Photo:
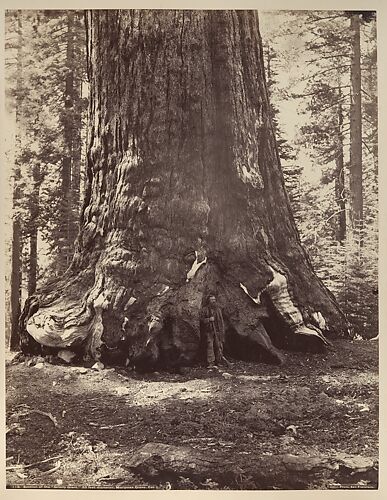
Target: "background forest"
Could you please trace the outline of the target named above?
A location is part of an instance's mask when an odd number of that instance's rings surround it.
[[[267,84],[272,106],[272,115],[287,189],[300,236],[318,275],[335,295],[356,335],[361,339],[377,336],[378,320],[378,219],[377,83],[376,20],[372,12],[298,12],[260,12]],[[9,11],[6,16],[6,66],[7,112],[10,126],[6,132],[9,186],[8,210],[10,231],[7,247],[7,339],[15,346],[17,320],[24,300],[48,279],[62,274],[71,261],[82,203],[87,135],[88,84],[85,52],[86,46],[83,11],[40,11]]]

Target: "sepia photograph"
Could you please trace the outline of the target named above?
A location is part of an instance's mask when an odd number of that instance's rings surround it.
[[[353,490],[377,490],[379,486],[379,302],[378,47],[378,10],[289,10],[262,10],[256,9],[104,9],[4,9],[4,96],[2,190],[5,262],[5,485],[7,490]]]

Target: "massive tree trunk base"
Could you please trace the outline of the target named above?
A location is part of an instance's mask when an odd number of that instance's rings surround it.
[[[257,14],[253,11],[90,11],[88,17],[90,85],[91,89],[86,192],[76,251],[70,268],[60,282],[46,287],[26,306],[35,310],[22,315],[23,348],[29,350],[30,339],[54,349],[71,348],[92,359],[118,358],[142,371],[192,364],[203,359],[200,325],[200,311],[209,293],[215,293],[224,312],[226,328],[225,352],[228,356],[279,363],[283,359],[277,348],[321,349],[328,343],[320,331],[345,335],[348,331],[345,319],[334,298],[318,279],[301,245],[286,193],[269,111]]]
[[[271,279],[255,299],[250,295],[246,287],[223,269],[221,273],[217,264],[210,260],[196,260],[187,264],[187,273],[179,283],[166,285],[160,276],[152,282],[141,282],[141,294],[134,293],[132,288],[124,289],[118,286],[112,275],[108,276],[89,268],[76,275],[72,267],[61,282],[48,285],[43,292],[28,299],[21,317],[21,347],[24,353],[41,353],[41,345],[52,352],[67,348],[79,354],[85,360],[101,360],[106,364],[128,364],[140,371],[149,371],[187,366],[204,361],[205,347],[199,319],[200,311],[209,293],[215,293],[223,310],[226,328],[225,355],[232,358],[270,363],[283,363],[283,356],[278,348],[317,352],[323,351],[328,343],[320,330],[327,332],[328,327],[321,313],[317,312],[304,318],[290,296],[286,277],[269,266],[273,274]]]

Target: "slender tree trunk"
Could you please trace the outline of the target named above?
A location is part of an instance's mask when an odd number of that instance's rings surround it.
[[[73,197],[72,188],[76,182],[72,182],[73,171],[74,125],[74,97],[75,99],[74,80],[74,12],[70,10],[67,13],[66,61],[66,71],[64,101],[64,110],[62,114],[62,121],[64,136],[64,146],[65,150],[62,162],[62,216],[61,239],[59,250],[59,266],[63,272],[67,269],[71,261],[73,250],[73,215],[72,211],[73,207]]]
[[[273,57],[271,48],[270,43],[267,43],[266,48],[267,49],[266,56],[265,66],[266,70],[266,76],[267,88],[269,101],[272,105],[272,90],[273,83],[272,78],[272,68],[271,64]],[[274,129],[274,132],[276,132],[275,128],[275,124],[274,120],[275,116],[275,112],[273,108],[273,107],[274,106],[270,105],[270,117],[272,121]],[[264,54],[264,50],[263,48],[263,52]]]
[[[20,117],[22,113],[22,91],[23,51],[22,22],[22,11],[18,11],[18,40],[17,63],[18,70],[17,74],[16,107],[16,128],[14,177],[13,198],[12,246],[11,269],[11,295],[10,299],[11,313],[11,326],[10,349],[17,350],[19,346],[19,319],[21,311],[22,262],[22,241],[20,217],[18,210],[21,196],[19,183],[21,175],[19,159],[20,149]]]
[[[19,327],[18,323],[21,311],[21,284],[22,280],[21,259],[22,244],[21,231],[19,216],[14,214],[14,217],[12,225],[12,253],[11,288],[11,296],[10,300],[11,310],[11,329],[10,346],[11,350],[17,350],[19,346]],[[20,199],[20,188],[16,186],[20,180],[20,167],[16,166],[14,174],[14,180],[15,186],[13,192],[13,204],[14,210],[18,206]]]
[[[363,219],[363,183],[362,160],[362,127],[361,104],[361,76],[360,53],[360,15],[356,13],[351,16],[350,25],[352,40],[351,71],[351,96],[350,119],[350,179],[351,205],[352,225],[355,232],[356,239],[360,242],[362,241]]]
[[[346,232],[346,212],[345,189],[344,153],[342,128],[343,124],[343,112],[341,100],[341,94],[340,92],[337,114],[338,121],[337,128],[337,136],[338,142],[336,162],[335,183],[335,190],[336,202],[338,210],[336,233],[336,239],[341,243],[345,242]]]
[[[74,86],[74,107],[73,134],[72,160],[71,177],[71,187],[70,191],[71,195],[71,210],[70,231],[69,238],[72,246],[73,245],[78,234],[79,230],[80,208],[81,157],[82,147],[82,140],[81,136],[82,128],[82,118],[80,86],[80,81],[77,79]]]
[[[32,232],[30,234],[30,241],[29,262],[28,285],[28,294],[31,295],[35,292],[37,284],[37,229],[33,228]]]
[[[252,11],[95,11],[88,14],[88,50],[91,87],[87,185],[80,232],[72,264],[62,280],[51,284],[28,302],[22,317],[24,344],[27,350],[30,337],[43,345],[79,347],[94,359],[121,346],[126,356],[135,366],[149,368],[194,362],[200,350],[200,311],[208,293],[215,292],[224,313],[226,325],[226,348],[231,355],[248,359],[280,360],[281,356],[269,337],[279,346],[306,347],[309,340],[319,338],[316,324],[331,334],[348,335],[346,322],[334,299],[314,273],[309,260],[301,246],[286,193],[270,116],[257,14]]]
[[[71,210],[70,239],[73,244],[79,232],[80,212],[80,194],[82,150],[82,115],[83,111],[82,96],[82,81],[83,75],[80,71],[79,64],[79,53],[80,47],[84,45],[84,31],[83,21],[81,25],[79,14],[74,14],[74,33],[73,66],[73,73],[74,77],[72,94],[73,96],[73,133],[72,156],[71,181]]]
[[[39,165],[33,165],[33,191],[30,200],[30,228],[29,237],[30,243],[29,262],[28,285],[28,295],[31,295],[35,293],[37,284],[37,269],[38,265],[37,261],[38,255],[37,251],[38,249],[38,228],[39,206],[39,193],[41,180],[40,177],[40,169]]]

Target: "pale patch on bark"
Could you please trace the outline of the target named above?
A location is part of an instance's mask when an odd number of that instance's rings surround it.
[[[103,309],[98,306],[95,310],[95,315],[91,324],[90,333],[87,344],[86,349],[86,354],[92,358],[90,359],[96,360],[100,359],[101,355],[100,348],[102,344],[103,327],[102,314]]]
[[[125,316],[121,326],[121,329],[124,333],[126,328],[126,327],[129,323],[129,319]]]
[[[125,298],[127,291],[125,287],[122,286],[118,288],[118,293],[117,291],[116,296],[113,305],[113,309],[117,311]]]
[[[92,239],[96,231],[97,227],[97,226],[94,222],[90,221],[84,227],[82,236],[84,244],[87,245]]]
[[[259,305],[261,303],[259,294],[257,298],[252,297],[248,291],[246,286],[244,284],[240,283],[240,286],[245,293],[257,304]]]
[[[312,336],[317,337],[326,345],[331,345],[323,335],[317,328],[312,328],[303,324],[297,327],[294,332],[295,333],[299,335]]]
[[[270,265],[269,267],[273,274],[273,280],[269,283],[265,289],[277,310],[286,323],[294,329],[303,324],[303,318],[300,311],[296,307],[291,299],[288,288],[286,276],[275,270]]]
[[[151,333],[157,333],[161,331],[163,326],[162,323],[162,322],[159,316],[152,314],[150,319],[148,323],[148,332]]]
[[[63,296],[54,301],[50,306],[40,308],[28,321],[26,327],[28,332],[36,341],[45,346],[63,348],[69,348],[80,345],[83,341],[87,340],[86,352],[94,359],[99,359],[100,355],[99,351],[103,329],[102,314],[109,304],[109,299],[107,293],[104,289],[104,280],[101,274],[87,296],[84,301],[76,302],[67,300]]]
[[[131,152],[127,151],[126,151],[122,160],[121,164],[123,169],[130,169],[134,168],[138,166],[139,160],[140,155],[138,153],[135,157]]]
[[[198,253],[199,252],[195,251],[195,260],[193,263],[191,268],[188,272],[186,281],[188,282],[189,281],[195,276],[200,267],[207,263],[207,257],[206,257],[201,261],[198,260]]]
[[[135,303],[137,299],[135,297],[131,296],[128,301],[126,305],[126,307],[129,307]]]
[[[75,343],[79,343],[88,337],[90,333],[90,322],[86,321],[91,319],[90,311],[86,310],[78,303],[65,301],[61,298],[49,306],[40,308],[28,321],[26,327],[29,334],[39,343],[46,346],[64,348],[69,347]]]
[[[138,196],[135,195],[135,196],[129,198],[128,201],[128,206],[129,208],[133,208],[134,207],[137,211],[141,211],[145,205],[143,199]]]
[[[263,188],[263,182],[260,174],[256,167],[254,168],[249,168],[244,164],[242,163],[237,165],[238,174],[241,180],[246,184],[250,184],[256,188]]]
[[[103,310],[107,309],[109,304],[109,300],[105,291],[102,291],[94,301],[94,303],[93,304],[95,309],[99,309]]]
[[[268,293],[275,307],[283,319],[291,328],[295,334],[318,337],[325,345],[331,345],[317,328],[311,327],[311,325],[305,325],[302,315],[298,308],[294,304],[289,293],[286,276],[275,270],[270,265],[269,267],[273,274],[273,279],[264,290]],[[321,313],[316,313],[316,318],[325,324],[325,321]]]
[[[165,285],[163,289],[159,292],[158,291],[157,296],[161,296],[165,294],[170,288],[168,285]]]
[[[260,232],[264,241],[266,246],[268,246],[268,244],[269,240],[266,232],[263,227],[260,230]]]
[[[326,320],[325,319],[321,313],[322,312],[317,311],[317,312],[312,313],[312,316],[321,330],[326,330],[327,328]]]
[[[99,360],[101,354],[100,350],[102,343],[102,336],[104,331],[102,315],[104,310],[108,308],[110,301],[106,292],[107,291],[102,291],[93,302],[94,311],[95,311],[91,329],[91,333],[87,343],[86,352],[93,359]]]

